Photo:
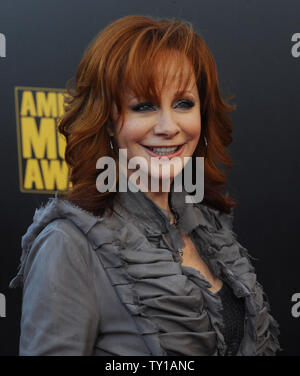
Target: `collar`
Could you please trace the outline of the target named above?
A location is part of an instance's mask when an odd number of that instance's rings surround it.
[[[185,199],[189,193],[185,191],[184,186],[181,192],[175,192],[173,182],[171,185],[168,199],[171,211],[175,214],[175,222],[172,226],[170,223],[170,216],[168,211],[160,207],[144,192],[140,190],[137,186],[127,179],[127,192],[118,192],[115,200],[114,211],[122,216],[124,210],[131,216],[135,217],[138,222],[151,228],[165,232],[169,231],[171,227],[175,227],[180,230],[185,234],[187,234],[200,225],[208,227],[208,222],[201,209],[202,204],[198,203],[186,203]]]

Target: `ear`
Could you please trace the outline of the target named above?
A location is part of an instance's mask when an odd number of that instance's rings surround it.
[[[106,124],[106,128],[109,135],[110,136],[114,136],[114,130],[113,123],[111,119],[112,118],[109,118]]]

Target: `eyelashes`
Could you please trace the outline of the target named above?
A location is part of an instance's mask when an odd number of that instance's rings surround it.
[[[152,109],[155,109],[155,106],[150,102],[141,102],[143,103],[139,103],[136,105],[131,107],[131,110],[135,112],[147,112]],[[193,101],[184,99],[177,102],[176,109],[179,105],[179,108],[188,109],[194,107],[195,103]]]

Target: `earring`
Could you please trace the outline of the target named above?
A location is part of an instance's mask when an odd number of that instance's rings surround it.
[[[113,151],[114,150],[112,142],[110,137],[109,139],[110,147]]]
[[[206,137],[204,136],[205,150],[205,154],[204,158],[208,157],[207,156],[208,143]]]

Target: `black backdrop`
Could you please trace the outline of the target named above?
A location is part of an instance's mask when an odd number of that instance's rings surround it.
[[[292,296],[300,291],[299,268],[300,264],[299,245],[299,155],[300,55],[300,33],[300,4],[299,0],[195,0],[152,0],[147,3],[136,0],[43,0],[0,0],[0,32],[7,45],[0,45],[0,56],[6,47],[6,57],[0,57],[0,117],[1,215],[0,292],[2,311],[0,319],[0,355],[17,355],[21,307],[21,291],[8,289],[8,283],[15,274],[19,262],[21,237],[31,223],[35,208],[48,199],[49,194],[21,192],[20,183],[20,169],[18,151],[18,132],[16,108],[15,87],[64,88],[67,79],[75,75],[77,66],[87,45],[96,34],[109,23],[122,16],[136,14],[164,17],[177,17],[189,20],[204,38],[216,59],[221,89],[224,96],[235,95],[236,110],[232,116],[235,127],[233,143],[230,150],[234,161],[234,167],[230,175],[229,190],[239,203],[235,211],[235,230],[239,240],[258,261],[254,262],[259,279],[268,294],[273,314],[280,324],[282,355],[298,355],[298,341],[300,337],[300,318],[292,316]]]

